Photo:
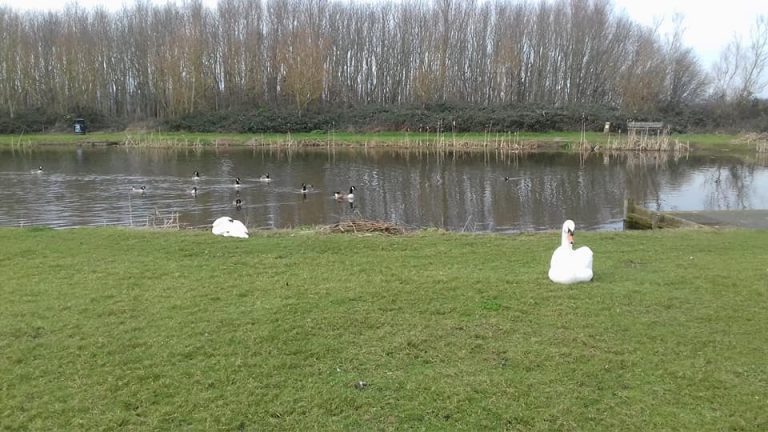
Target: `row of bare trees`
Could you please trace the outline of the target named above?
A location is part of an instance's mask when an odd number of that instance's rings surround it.
[[[124,118],[165,118],[197,111],[213,111],[250,106],[293,106],[300,111],[310,105],[391,104],[397,105],[454,102],[481,105],[536,103],[559,106],[585,104],[610,104],[633,112],[688,103],[708,95],[707,75],[690,49],[682,45],[682,29],[668,39],[616,12],[610,0],[561,0],[533,2],[462,0],[362,3],[319,0],[222,0],[212,9],[197,0],[181,5],[156,5],[140,1],[115,13],[100,9],[87,10],[71,6],[59,13],[23,13],[0,7],[0,108],[12,117],[17,110],[43,106],[64,114],[77,105]]]

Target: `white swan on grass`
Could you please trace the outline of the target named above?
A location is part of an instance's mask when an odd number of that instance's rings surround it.
[[[212,229],[212,234],[228,237],[249,238],[248,231],[244,224],[238,220],[235,220],[229,217],[220,217],[213,222]]]
[[[593,272],[592,268],[593,260],[593,253],[589,247],[584,246],[574,250],[573,247],[573,238],[575,230],[575,223],[571,220],[566,220],[563,225],[561,235],[561,244],[554,252],[551,258],[549,273],[549,279],[557,283],[568,284],[591,281],[593,278]]]

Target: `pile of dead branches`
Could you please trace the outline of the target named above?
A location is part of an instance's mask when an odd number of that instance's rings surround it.
[[[380,233],[394,235],[404,234],[407,231],[403,228],[387,222],[382,221],[362,220],[347,220],[325,227],[320,231],[331,233]]]

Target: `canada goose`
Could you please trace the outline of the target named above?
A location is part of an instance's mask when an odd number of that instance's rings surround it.
[[[200,176],[199,171],[194,171],[193,178],[195,180],[199,180],[200,178]]]
[[[41,166],[40,165],[37,169],[32,171],[32,172],[37,173],[43,173],[44,171],[43,167]]]
[[[239,177],[236,177],[235,180],[234,186],[237,188],[239,188],[241,184],[241,181]]]
[[[233,201],[233,204],[237,210],[240,210],[242,207],[243,203],[241,199],[239,198],[237,198],[237,199]]]
[[[272,180],[268,171],[266,174],[259,177],[258,180],[264,182],[269,182]]]
[[[334,192],[333,197],[338,200],[346,199],[350,201],[354,200],[354,192],[357,188],[355,186],[351,186],[348,193],[346,194],[341,193],[343,192],[338,191]]]
[[[145,186],[144,186],[137,187],[132,187],[131,190],[132,192],[137,193],[142,193],[142,194],[146,192],[146,188]]]
[[[554,282],[564,284],[570,284],[580,282],[586,282],[593,279],[593,272],[592,268],[593,260],[593,253],[589,247],[585,246],[573,250],[573,240],[575,229],[575,223],[571,220],[566,220],[563,225],[561,233],[561,244],[554,252],[551,258],[548,276]]]
[[[193,196],[197,196],[198,194],[198,189],[195,185],[190,191],[190,194]]]
[[[303,183],[301,185],[301,191],[302,193],[306,193],[310,190],[314,188],[313,187],[311,184],[307,184]]]

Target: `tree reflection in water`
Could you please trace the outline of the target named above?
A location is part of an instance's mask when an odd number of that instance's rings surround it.
[[[199,149],[84,148],[51,150],[37,149],[22,153],[0,150],[0,181],[4,186],[0,192],[0,225],[135,225],[155,214],[177,214],[181,226],[202,227],[233,210],[232,202],[238,198],[247,203],[237,216],[251,227],[268,229],[336,223],[346,219],[361,218],[384,221],[411,227],[431,227],[459,231],[517,232],[560,228],[563,220],[575,219],[583,229],[621,229],[624,200],[629,198],[655,210],[768,208],[768,188],[757,186],[768,182],[765,155],[747,162],[734,158],[714,158],[681,152],[525,152],[490,146],[483,151],[443,150],[431,145],[409,151],[394,148],[353,150],[340,148],[305,149],[260,147]],[[138,201],[121,192],[130,184],[144,184],[152,193]],[[358,186],[354,202],[337,202],[330,196],[334,190],[347,190],[352,183]],[[297,187],[305,182],[313,184],[313,191],[297,198]],[[32,176],[29,171],[40,165],[47,167],[44,174]],[[270,172],[273,182],[257,182],[259,174]],[[206,173],[192,185],[190,172]],[[231,180],[240,176],[242,186],[233,189]],[[200,191],[193,200],[188,192],[193,185]]]

